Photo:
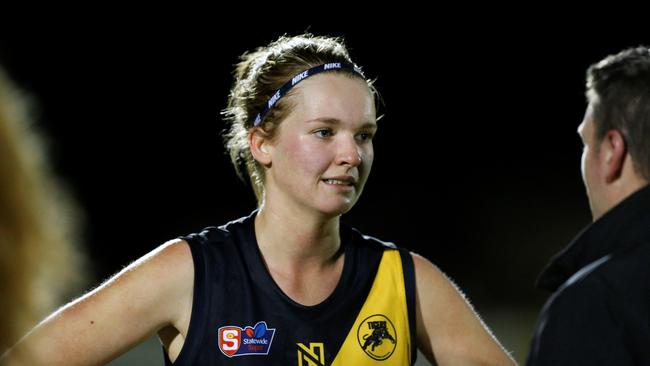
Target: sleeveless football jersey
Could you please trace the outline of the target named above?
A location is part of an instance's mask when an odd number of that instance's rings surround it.
[[[181,238],[189,243],[194,263],[195,275],[192,312],[187,337],[180,353],[173,365],[273,365],[318,366],[413,365],[416,357],[415,334],[415,278],[412,257],[406,250],[364,235],[341,223],[341,249],[344,253],[344,264],[341,278],[331,295],[321,303],[313,306],[303,306],[288,297],[273,280],[264,263],[256,241],[254,227],[255,212],[249,216],[229,223],[219,228],[209,227],[200,233]],[[165,353],[165,365],[172,364]]]

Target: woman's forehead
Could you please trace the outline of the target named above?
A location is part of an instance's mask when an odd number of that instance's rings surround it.
[[[305,120],[327,119],[343,121],[352,120],[362,122],[372,122],[376,120],[374,98],[366,82],[358,78],[340,74],[329,73],[314,76],[299,85],[294,96],[294,112]]]

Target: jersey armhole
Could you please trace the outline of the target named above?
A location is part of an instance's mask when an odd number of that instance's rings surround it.
[[[409,331],[411,339],[411,365],[415,364],[417,356],[417,350],[416,317],[415,278],[415,272],[413,258],[409,251],[403,248],[399,248],[403,271],[407,306],[409,323]]]
[[[209,304],[205,303],[211,298],[207,294],[207,288],[206,267],[203,244],[199,236],[193,235],[178,238],[187,242],[191,252],[194,269],[194,279],[190,320],[187,334],[180,352],[173,364],[163,346],[165,365],[192,365],[194,360],[201,345],[202,339],[201,335],[204,333],[204,321]]]

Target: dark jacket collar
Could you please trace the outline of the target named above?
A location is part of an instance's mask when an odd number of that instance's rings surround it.
[[[650,239],[650,186],[647,185],[629,196],[616,206],[607,212],[599,219],[582,230],[574,240],[562,251],[554,257],[542,272],[537,282],[537,287],[551,291],[554,291],[575,273],[585,266],[607,255],[622,252]]]

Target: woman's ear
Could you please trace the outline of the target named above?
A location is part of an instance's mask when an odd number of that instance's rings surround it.
[[[271,153],[270,139],[267,133],[260,128],[255,128],[248,134],[248,140],[252,155],[257,162],[266,167],[270,166],[272,160],[270,151]]]

